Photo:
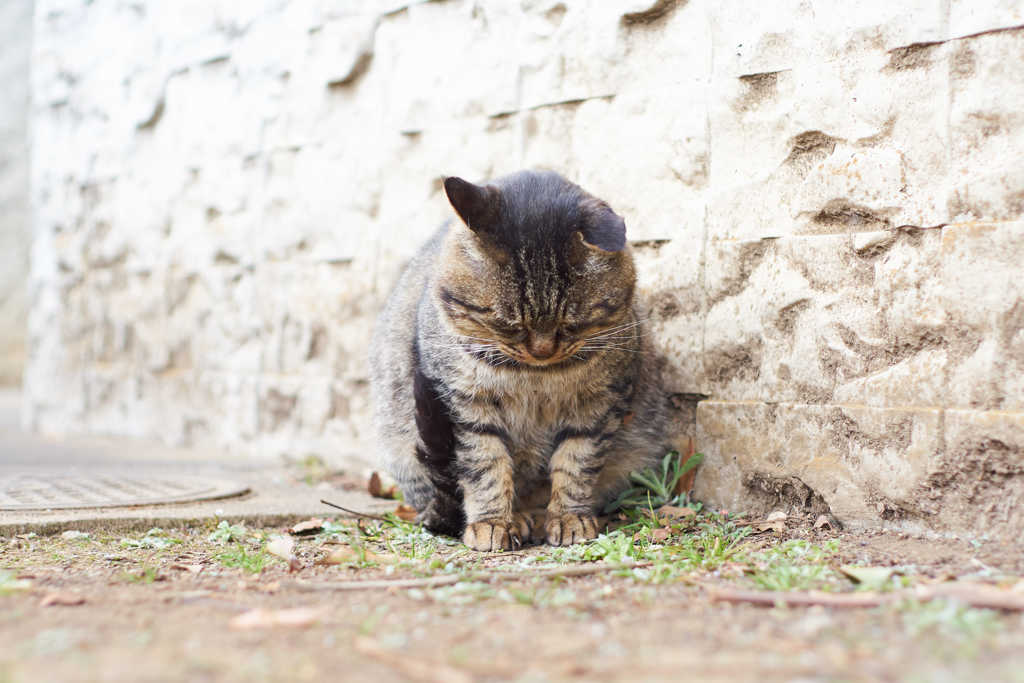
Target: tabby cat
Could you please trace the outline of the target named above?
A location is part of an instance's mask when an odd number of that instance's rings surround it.
[[[600,510],[624,488],[631,470],[651,465],[668,450],[665,438],[667,411],[655,355],[651,352],[634,302],[635,270],[622,219],[609,206],[554,172],[522,171],[480,186],[452,176],[443,183],[448,198],[461,221],[450,221],[434,234],[405,269],[377,323],[372,344],[371,372],[375,414],[386,467],[428,530],[462,537],[472,549],[497,551],[512,548],[532,537],[562,546],[596,537]]]

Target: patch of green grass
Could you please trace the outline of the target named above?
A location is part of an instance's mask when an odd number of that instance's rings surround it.
[[[993,610],[973,608],[952,600],[937,599],[925,602],[910,600],[902,602],[897,606],[904,626],[911,635],[918,636],[928,632],[937,633],[944,636],[971,639],[978,639],[988,636],[1000,628],[998,613]]]
[[[207,541],[219,544],[225,544],[234,541],[244,541],[248,532],[244,524],[236,525],[232,525],[226,520],[221,520],[217,526],[207,537]]]
[[[129,583],[150,584],[157,580],[159,573],[157,567],[143,566],[137,571],[123,571],[121,579]]]
[[[577,595],[573,590],[550,583],[540,585],[520,587],[511,587],[497,591],[497,597],[511,603],[541,608],[570,606],[577,602]]]
[[[999,614],[993,610],[973,608],[953,600],[939,599],[923,602],[911,599],[879,609],[883,611],[895,612],[903,628],[918,641],[928,643],[936,658],[960,660],[976,658],[986,647],[1003,627]]]
[[[217,555],[216,559],[224,566],[228,568],[238,568],[253,574],[260,573],[268,563],[270,557],[263,548],[252,550],[247,550],[244,544],[238,543],[235,547]]]
[[[120,540],[121,547],[138,549],[142,548],[162,550],[183,542],[170,536],[160,528],[150,528],[142,538],[136,539],[125,537]]]
[[[765,590],[780,591],[807,590],[813,589],[826,590],[834,590],[845,584],[842,578],[827,563],[828,559],[838,551],[838,541],[831,540],[820,546],[812,544],[804,540],[790,540],[756,554],[751,558],[754,568],[750,580],[758,587]]]
[[[391,513],[386,513],[383,520],[372,524],[359,526],[360,540],[349,539],[349,543],[354,546],[363,541],[378,543],[382,548],[395,555],[418,563],[430,561],[442,546],[461,546],[460,542],[454,539],[434,535],[418,524],[404,520]]]
[[[665,455],[660,466],[632,472],[629,477],[633,485],[605,507],[603,511],[606,514],[622,510],[656,508],[667,504],[678,505],[687,497],[685,493],[675,495],[674,490],[679,480],[703,460],[703,454],[695,453],[683,463],[678,452],[672,451]]]

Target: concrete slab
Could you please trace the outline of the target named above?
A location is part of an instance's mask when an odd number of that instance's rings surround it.
[[[152,442],[121,438],[81,438],[57,440],[23,432],[18,421],[20,398],[15,391],[2,391],[0,395],[0,475],[59,473],[63,474],[109,472],[142,476],[166,474],[201,476],[236,482],[248,488],[250,493],[236,497],[190,503],[83,509],[69,509],[34,511],[0,511],[0,535],[34,532],[43,535],[74,529],[86,531],[103,529],[117,532],[143,530],[156,526],[170,528],[192,525],[212,520],[244,521],[252,525],[279,526],[313,516],[334,516],[341,513],[318,502],[323,498],[354,510],[375,514],[394,509],[395,502],[373,498],[363,490],[341,490],[325,483],[310,485],[297,480],[295,468],[279,461],[231,456],[192,449],[176,449]]]

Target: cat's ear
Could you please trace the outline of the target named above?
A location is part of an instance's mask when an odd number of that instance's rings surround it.
[[[451,204],[464,223],[475,232],[489,232],[497,223],[500,198],[499,190],[492,185],[480,186],[469,182],[457,177],[447,177],[444,181],[444,189]]]
[[[626,230],[623,218],[618,215],[606,206],[602,205],[590,214],[580,231],[585,245],[604,252],[618,252],[624,250],[626,243]]]

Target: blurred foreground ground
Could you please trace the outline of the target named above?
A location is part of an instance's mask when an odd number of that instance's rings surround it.
[[[1024,681],[1024,617],[1020,611],[971,608],[958,601],[905,599],[866,609],[761,607],[717,601],[722,591],[773,590],[777,596],[800,594],[890,595],[934,585],[982,586],[1021,598],[1024,557],[1021,546],[990,541],[912,538],[900,534],[813,529],[811,520],[789,518],[775,524],[703,514],[620,530],[589,546],[558,550],[542,546],[496,555],[473,553],[454,541],[435,538],[396,518],[356,521],[324,515],[304,535],[292,534],[292,522],[325,511],[318,498],[343,501],[361,511],[393,510],[396,505],[355,490],[355,477],[321,471],[311,464],[216,463],[165,449],[142,452],[125,442],[49,442],[16,433],[7,420],[1,464],[7,469],[96,463],[105,466],[186,468],[244,479],[254,490],[243,500],[93,513],[19,513],[18,522],[0,525],[0,681],[192,681],[459,680]],[[838,569],[842,566],[871,567],[874,585],[856,585]]]

